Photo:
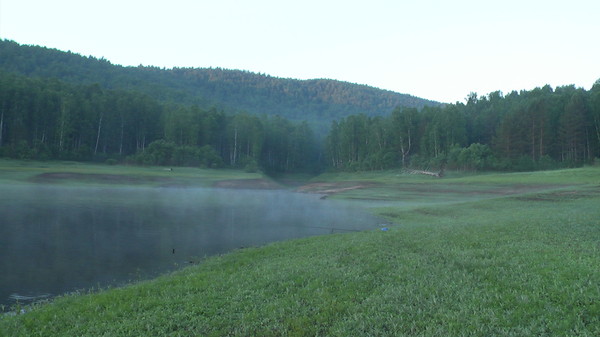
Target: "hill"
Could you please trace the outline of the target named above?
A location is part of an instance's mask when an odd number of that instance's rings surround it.
[[[396,106],[421,108],[425,106],[435,106],[441,103],[368,86],[327,79],[301,80],[281,78],[239,70],[232,70],[217,68],[179,68],[167,69],[147,66],[127,67],[113,64],[104,58],[86,57],[75,53],[61,51],[44,47],[23,45],[7,40],[0,40],[0,70],[31,77],[54,78],[73,84],[98,84],[107,89],[131,90],[150,95],[161,101],[197,105],[205,108],[214,107],[233,112],[243,111],[254,114],[278,115],[293,120],[305,120],[315,122],[329,122],[349,115],[361,113],[372,116],[389,114]]]

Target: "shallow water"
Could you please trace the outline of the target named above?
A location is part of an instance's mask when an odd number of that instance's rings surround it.
[[[287,191],[178,188],[69,187],[46,185],[0,185],[0,305],[11,305],[17,302],[24,303],[72,291],[119,285],[132,281],[149,278],[199,261],[204,257],[246,247],[294,238],[378,228],[380,221],[355,204],[331,200],[319,200],[319,195],[301,194]]]

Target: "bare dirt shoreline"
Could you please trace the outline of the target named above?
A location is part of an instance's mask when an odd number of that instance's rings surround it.
[[[232,179],[230,180],[224,180],[218,181],[212,186],[218,188],[239,189],[258,189],[267,190],[282,189],[282,186],[272,181],[265,179]]]
[[[373,183],[354,183],[350,184],[346,183],[310,183],[312,184],[303,185],[296,189],[297,192],[308,193],[314,193],[319,194],[330,195],[342,192],[359,189],[368,188],[377,185]]]
[[[108,184],[134,184],[157,183],[162,187],[192,187],[200,184],[194,184],[194,181],[183,182],[171,177],[151,176],[143,176],[112,174],[64,172],[48,172],[39,174],[31,178],[31,181],[38,183],[51,183],[72,181]],[[229,179],[227,180],[219,180],[209,185],[216,188],[241,189],[281,189],[285,187],[273,181],[266,179]]]
[[[137,176],[113,174],[84,173],[66,172],[48,172],[36,175],[31,179],[35,182],[55,182],[71,180],[78,181],[83,181],[105,183],[114,183],[112,184],[124,183],[137,184],[149,182],[168,182],[172,179],[167,177],[145,176]]]

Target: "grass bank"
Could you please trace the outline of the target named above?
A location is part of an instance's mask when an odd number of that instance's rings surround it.
[[[25,184],[38,183],[80,185],[85,186],[96,185],[151,186],[162,187],[211,187],[220,182],[228,181],[271,182],[262,173],[249,173],[241,170],[225,169],[204,169],[188,167],[178,167],[172,168],[153,166],[134,166],[95,164],[65,161],[53,161],[47,162],[0,159],[0,183],[9,184]]]
[[[600,336],[600,168],[533,173],[450,176],[444,179],[408,176],[391,172],[363,175],[334,175],[316,178],[313,183],[372,184],[362,188],[347,190],[332,195],[337,198],[360,199],[383,199],[385,206],[372,209],[396,224],[387,231],[381,230],[316,237],[272,244],[264,247],[244,249],[209,259],[205,263],[149,281],[91,294],[60,297],[49,303],[25,309],[26,313],[0,318],[0,336],[128,336],[132,335],[205,336],[315,336]],[[421,200],[405,208],[404,200],[415,196]],[[442,196],[427,198],[428,192]]]

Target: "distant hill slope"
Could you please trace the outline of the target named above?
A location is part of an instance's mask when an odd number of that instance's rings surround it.
[[[0,40],[0,70],[11,72],[33,77],[56,78],[65,82],[81,84],[99,83],[103,88],[132,90],[148,94],[162,101],[186,104],[194,104],[204,107],[215,106],[226,111],[244,111],[255,114],[279,115],[294,120],[306,120],[314,123],[321,124],[353,114],[362,113],[372,116],[389,114],[396,106],[413,107],[434,106],[440,103],[359,84],[324,79],[306,80],[284,79],[246,71],[215,68],[185,68],[163,69],[155,67],[126,67],[112,64],[107,60],[36,46],[21,45],[12,41]]]

